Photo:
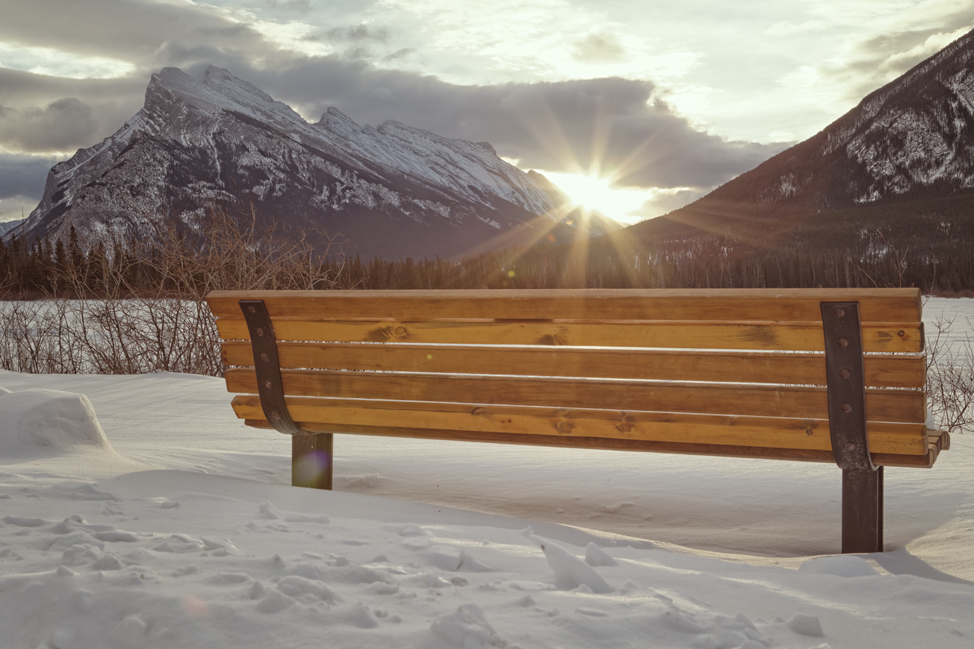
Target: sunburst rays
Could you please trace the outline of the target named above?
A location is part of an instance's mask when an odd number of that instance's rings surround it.
[[[623,223],[656,194],[652,188],[619,187],[620,182],[642,170],[646,164],[657,163],[660,155],[651,140],[621,144],[613,129],[614,119],[606,96],[585,96],[575,100],[587,104],[584,123],[573,126],[542,99],[529,110],[517,111],[525,116],[521,123],[527,135],[542,146],[561,172],[539,170],[567,196],[567,200],[548,213],[467,252],[467,257],[503,247],[511,250],[502,260],[505,273],[509,273],[528,250],[546,242],[566,244],[569,263],[563,265],[568,276],[560,278],[559,286],[585,286],[591,242],[589,232],[605,225],[598,215],[606,216]],[[615,254],[625,257],[637,254],[636,245],[624,237],[606,237],[601,245],[611,245]],[[582,128],[590,134],[586,144],[579,145],[579,137],[572,137],[569,128]]]

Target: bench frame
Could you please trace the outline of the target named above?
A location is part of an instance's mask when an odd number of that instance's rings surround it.
[[[309,433],[300,428],[292,419],[286,405],[275,336],[271,319],[262,300],[240,300],[240,305],[251,336],[261,406],[267,418],[278,432],[292,436],[292,485],[329,490],[333,489],[333,433]],[[304,470],[304,458],[314,458],[315,471]]]
[[[820,302],[825,343],[826,382],[832,455],[842,471],[842,553],[866,553],[883,551],[883,466],[874,466],[867,437],[866,394],[863,341],[858,302]],[[273,323],[262,299],[242,299],[239,305],[250,333],[260,404],[268,423],[280,432],[292,435],[293,484],[331,490],[333,477],[333,433],[306,431],[292,420],[286,403]],[[472,433],[466,438],[477,441],[505,441],[546,445],[579,446],[564,438],[522,440],[513,434],[509,440]],[[947,448],[949,443],[946,433],[941,433],[941,448]],[[262,425],[256,421],[247,420],[249,425]],[[618,444],[617,449],[633,446]],[[602,448],[611,448],[613,444],[607,443]]]
[[[883,551],[883,468],[873,466],[866,431],[864,360],[858,302],[821,302],[824,332],[829,416],[832,449],[837,465],[843,470],[842,491],[842,553],[877,552]]]

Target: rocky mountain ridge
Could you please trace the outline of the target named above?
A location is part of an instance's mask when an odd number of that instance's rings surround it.
[[[539,173],[522,171],[500,159],[489,144],[450,139],[389,120],[377,127],[359,125],[333,107],[311,124],[285,104],[223,69],[208,67],[201,81],[173,67],[151,76],[144,107],[119,130],[100,144],[82,150],[50,171],[43,198],[17,233],[30,237],[63,238],[72,225],[87,239],[116,235],[149,236],[155,221],[176,217],[192,229],[213,205],[248,218],[256,214],[259,228],[289,236],[340,236],[345,254],[377,255],[390,259],[427,256],[453,258],[490,249],[526,244],[547,236],[560,240],[601,234],[619,227],[609,219],[598,218],[580,228],[567,197]]]

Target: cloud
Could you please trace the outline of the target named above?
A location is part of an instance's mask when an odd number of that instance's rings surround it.
[[[829,84],[840,88],[845,99],[857,100],[898,77],[967,33],[974,27],[974,7],[971,3],[931,0],[881,18],[874,17],[867,22],[872,28],[855,32],[854,39],[837,48],[838,55],[810,69],[819,84]],[[875,9],[867,1],[859,10],[868,13]],[[833,19],[844,14],[836,13]]]
[[[131,115],[140,105],[148,80],[148,72],[140,73],[125,77],[108,79],[84,79],[60,77],[47,74],[34,73],[0,67],[0,86],[3,90],[2,103],[9,108],[24,108],[45,106],[55,101],[69,97],[74,97],[90,105],[103,107],[125,101],[130,106],[126,109]]]
[[[416,53],[415,48],[402,48],[388,55],[384,56],[382,60],[385,62],[391,62],[397,60],[407,59]]]
[[[823,76],[846,84],[846,92],[850,98],[862,97],[900,76],[969,31],[971,26],[969,22],[961,28],[947,32],[940,29],[916,29],[888,35],[873,37],[858,44],[852,57],[843,65],[822,68]]]
[[[0,68],[5,110],[0,115],[0,147],[21,152],[58,152],[95,144],[112,133],[140,108],[150,72],[172,65],[197,74],[208,64],[224,67],[294,107],[313,121],[332,104],[360,123],[376,124],[392,119],[450,137],[490,142],[500,154],[520,160],[523,167],[572,172],[599,169],[612,175],[618,185],[638,187],[712,187],[750,169],[783,147],[728,141],[699,130],[656,96],[658,89],[652,82],[615,78],[462,86],[416,72],[383,68],[364,60],[373,56],[391,66],[405,60],[420,65],[425,55],[401,44],[393,30],[348,19],[355,14],[343,13],[330,25],[261,21],[244,9],[225,9],[203,4],[141,0],[87,0],[83,3],[54,0],[6,0],[0,40],[131,62],[137,72],[115,79],[65,79]],[[599,30],[573,44],[577,60],[595,63],[618,60],[627,55],[617,35]],[[302,10],[303,5],[270,0],[269,8]]]
[[[650,218],[662,215],[690,204],[708,193],[704,190],[694,189],[680,189],[672,192],[660,192],[650,200],[645,201],[640,207],[633,211],[628,215]]]
[[[381,42],[385,42],[389,40],[390,33],[385,28],[374,29],[364,24],[361,24],[350,27],[338,27],[328,30],[324,35],[331,39],[355,41],[371,40]]]
[[[365,61],[338,56],[301,56],[279,51],[265,57],[259,67],[250,62],[244,52],[231,49],[170,43],[163,51],[167,60],[200,77],[204,66],[211,63],[226,68],[296,108],[313,121],[332,104],[360,123],[378,124],[391,119],[449,137],[490,142],[501,155],[520,160],[521,167],[570,172],[597,170],[611,174],[619,186],[648,187],[712,187],[741,174],[781,150],[783,146],[733,142],[699,131],[664,102],[654,98],[655,86],[650,82],[611,78],[542,83],[515,83],[475,86],[452,84],[430,76],[378,68]],[[0,147],[21,152],[64,152],[95,144],[112,133],[140,108],[147,79],[83,80],[63,79],[0,69],[0,83],[22,104],[0,110]]]
[[[46,180],[48,171],[57,162],[56,158],[5,153],[0,153],[0,200],[7,199],[21,198],[32,199],[35,203],[41,198]]]
[[[60,151],[79,148],[90,144],[96,130],[97,124],[90,106],[76,98],[66,98],[55,101],[43,108],[15,109],[0,107],[0,145],[10,149],[26,151]]]
[[[15,220],[20,220],[28,216],[38,204],[38,199],[24,196],[15,196],[11,198],[0,198],[0,224]]]
[[[284,11],[300,13],[307,13],[311,11],[312,7],[310,0],[264,0],[263,5],[268,8]]]
[[[4,89],[3,100],[6,105],[0,106],[0,150],[24,153],[65,153],[95,144],[115,131],[141,107],[148,75],[141,79],[78,79],[62,78],[0,68],[0,86]]]
[[[617,37],[612,34],[600,33],[590,35],[574,43],[572,50],[572,55],[575,60],[587,63],[612,63],[626,60],[626,51]]]
[[[178,2],[154,2],[147,0],[86,0],[82,2],[66,2],[62,0],[4,0],[3,19],[0,23],[0,40],[22,45],[54,48],[67,53],[115,58],[141,65],[153,64],[154,54],[167,43],[172,41],[207,43],[215,47],[241,45],[247,37],[258,47],[262,40],[255,31],[218,8],[200,4]]]
[[[952,42],[969,32],[972,25],[972,15],[967,15],[960,27],[945,32],[943,28],[935,29],[918,29],[895,34],[885,37],[877,37],[863,43],[858,47],[863,56],[857,63],[861,69],[875,64],[878,71],[889,76],[899,76],[919,63],[940,51]]]
[[[599,170],[614,177],[617,185],[641,187],[714,187],[750,169],[787,146],[733,142],[699,131],[664,102],[653,99],[655,86],[650,82],[611,78],[542,83],[514,83],[480,86],[455,85],[430,77],[402,71],[377,69],[365,62],[322,57],[278,61],[271,69],[259,69],[240,62],[225,62],[230,71],[292,105],[313,120],[332,104],[361,124],[378,124],[391,119],[448,137],[490,142],[501,156],[518,159],[521,167],[570,172]],[[200,64],[191,71],[198,75],[202,72]]]

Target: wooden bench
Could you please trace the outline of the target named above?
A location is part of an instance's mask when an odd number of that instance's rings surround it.
[[[251,292],[217,291],[207,297],[222,338],[226,380],[234,411],[251,426],[273,428],[293,436],[293,483],[331,489],[333,433],[827,462],[836,462],[843,472],[842,552],[882,552],[883,466],[930,467],[949,442],[948,434],[926,428],[925,375],[920,297],[917,289],[725,290],[542,290]]]

